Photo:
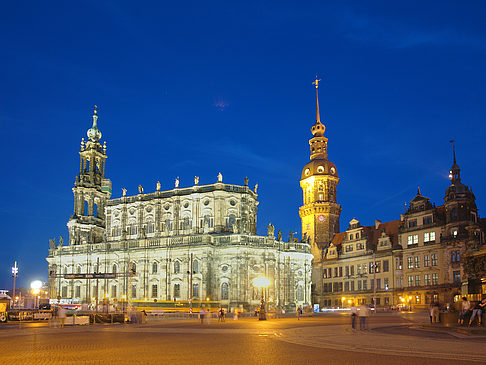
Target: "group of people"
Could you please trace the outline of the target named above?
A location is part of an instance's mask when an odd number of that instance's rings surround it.
[[[439,323],[440,321],[439,315],[440,311],[440,304],[437,302],[432,302],[429,309],[430,311],[430,322],[433,323]]]
[[[368,329],[367,319],[370,315],[371,314],[371,310],[369,306],[363,304],[359,308],[355,306],[350,307],[351,315],[351,319],[352,329],[356,331],[356,319],[359,318],[359,322],[360,330],[364,330]]]
[[[55,327],[58,323],[60,328],[64,328],[65,322],[66,316],[67,318],[67,313],[66,309],[61,306],[53,306],[52,311],[52,322]]]
[[[478,318],[478,325],[481,326],[482,320],[482,314],[486,306],[486,298],[478,302],[473,306],[472,306],[470,301],[466,297],[462,297],[461,310],[459,315],[458,324],[463,325],[465,320],[467,316],[470,316],[468,325],[471,326],[476,317]]]

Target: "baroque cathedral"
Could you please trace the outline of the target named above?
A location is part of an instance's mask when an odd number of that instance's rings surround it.
[[[68,222],[69,238],[68,242],[50,240],[48,263],[50,297],[65,303],[97,303],[103,299],[115,303],[129,302],[196,301],[208,300],[230,308],[248,309],[260,303],[262,294],[275,308],[293,308],[311,303],[311,245],[306,242],[299,242],[291,236],[287,242],[283,242],[280,231],[275,237],[274,225],[268,224],[266,236],[259,236],[256,231],[258,198],[257,187],[250,189],[247,177],[242,185],[224,183],[221,172],[214,183],[203,185],[196,176],[192,186],[182,187],[177,178],[172,189],[163,191],[158,181],[154,191],[146,192],[141,185],[136,195],[128,196],[124,188],[121,197],[112,198],[112,183],[106,176],[107,143],[100,144],[102,135],[98,127],[98,114],[95,108],[92,127],[87,132],[87,140],[82,139],[79,154],[80,162],[73,189],[74,199],[73,213]],[[254,285],[254,278],[266,277],[270,283],[263,293]]]

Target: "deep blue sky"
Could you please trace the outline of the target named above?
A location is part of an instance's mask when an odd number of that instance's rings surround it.
[[[398,219],[406,201],[412,200],[419,184],[424,195],[441,205],[451,162],[450,138],[455,140],[464,183],[472,185],[481,213],[486,211],[486,162],[484,158],[486,77],[486,3],[479,1],[396,2],[250,1],[165,2],[101,1],[66,2],[4,1],[0,6],[0,120],[2,165],[0,219],[1,231],[0,288],[11,288],[10,268],[16,259],[20,263],[20,286],[47,275],[48,238],[67,235],[66,223],[73,209],[72,188],[79,164],[79,145],[91,123],[92,105],[99,105],[99,126],[108,145],[107,176],[113,180],[113,197],[119,197],[123,186],[133,195],[141,183],[147,192],[154,190],[157,179],[165,189],[172,188],[174,178],[180,175],[182,187],[192,185],[194,175],[200,175],[201,184],[214,182],[220,170],[226,183],[242,183],[247,174],[252,185],[259,182],[259,233],[263,235],[269,220],[287,236],[290,229],[301,233],[298,208],[301,203],[300,172],[309,157],[310,128],[315,120],[315,96],[312,82],[316,72],[322,80],[320,95],[321,114],[329,141],[329,159],[335,163],[341,178],[337,196],[342,207],[341,226],[343,230],[354,216],[367,226],[377,218],[383,221]]]

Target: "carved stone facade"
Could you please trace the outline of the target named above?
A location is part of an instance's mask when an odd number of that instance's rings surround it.
[[[101,132],[97,128],[97,114],[95,110],[93,126],[88,132],[89,141],[81,143],[80,168],[74,187],[74,212],[68,223],[69,241],[67,246],[51,242],[48,256],[50,293],[52,298],[58,297],[76,303],[89,303],[109,297],[113,301],[212,300],[226,306],[247,308],[260,302],[261,294],[252,284],[254,277],[265,276],[272,282],[265,292],[267,300],[277,307],[296,307],[310,302],[312,253],[308,243],[291,240],[284,242],[274,235],[274,227],[269,224],[267,236],[258,236],[256,232],[257,216],[257,187],[250,189],[246,178],[243,186],[223,183],[223,176],[219,174],[215,183],[201,186],[196,176],[192,187],[181,187],[177,178],[173,189],[163,190],[159,181],[155,186],[155,191],[146,193],[140,185],[137,195],[127,196],[125,188],[121,197],[111,200],[111,181],[105,178],[106,144],[100,145]],[[72,278],[74,274],[94,274],[113,274],[114,278],[90,279]]]

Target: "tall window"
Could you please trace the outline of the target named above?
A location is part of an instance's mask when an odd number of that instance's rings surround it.
[[[430,265],[430,259],[429,255],[424,255],[424,267],[429,267]]]
[[[152,298],[157,298],[158,294],[158,289],[157,284],[153,284],[152,287]]]
[[[157,274],[158,268],[158,266],[156,262],[154,262],[152,266],[152,274]]]
[[[227,300],[229,296],[228,287],[228,283],[222,283],[221,288],[221,299],[223,300]]]
[[[302,301],[304,300],[303,295],[304,297],[303,292],[303,288],[300,284],[297,288],[297,299],[298,301]]]
[[[227,222],[228,222],[227,225],[228,228],[232,228],[236,221],[236,218],[234,214],[230,214],[228,219]]]
[[[414,286],[414,282],[413,278],[414,280],[413,276],[408,276],[408,285],[409,287],[413,287]]]
[[[383,272],[389,272],[389,262],[388,260],[384,260],[383,263]]]
[[[112,269],[112,273],[115,274],[117,273],[117,265],[115,264],[113,264]]]
[[[413,257],[408,257],[407,260],[407,265],[408,269],[413,269]]]
[[[112,285],[111,293],[111,297],[114,298],[118,297],[117,296],[117,287],[116,285]]]
[[[459,283],[461,282],[461,278],[460,271],[453,271],[453,282],[455,283]]]
[[[137,287],[136,285],[132,285],[132,289],[131,294],[132,298],[136,298],[137,296]]]
[[[147,225],[147,233],[154,233],[154,223],[152,222],[148,222]]]
[[[415,268],[419,268],[420,266],[420,258],[419,256],[415,256],[414,260],[415,262]]]
[[[65,298],[67,297],[67,292],[68,288],[67,286],[63,286],[62,289],[62,297]]]
[[[136,263],[132,262],[130,265],[131,269],[131,274],[135,275],[137,271],[137,268]]]
[[[458,250],[456,250],[451,252],[451,262],[460,262],[460,251]]]
[[[431,285],[431,274],[424,274],[424,285],[429,286],[427,285]]]
[[[75,286],[75,296],[76,298],[80,298],[81,288],[80,286]]]
[[[363,280],[363,290],[367,290],[367,280]]]
[[[431,256],[432,266],[438,266],[438,255],[436,254],[432,254]]]
[[[193,291],[192,293],[193,297],[198,298],[199,296],[199,283],[194,283],[193,286]]]
[[[199,272],[199,264],[198,260],[193,260],[193,273],[195,274]]]
[[[403,265],[402,260],[401,258],[396,258],[396,267],[398,270],[402,270]]]
[[[180,263],[179,261],[175,261],[174,264],[174,273],[176,274],[180,273]]]
[[[174,287],[174,299],[179,298],[180,296],[180,284],[175,284]]]
[[[433,273],[432,276],[432,285],[438,285],[439,281],[438,280],[438,273]]]
[[[416,275],[415,278],[415,286],[420,286],[421,284],[421,277],[420,275]]]

